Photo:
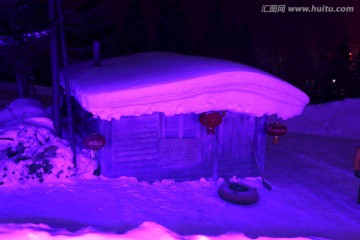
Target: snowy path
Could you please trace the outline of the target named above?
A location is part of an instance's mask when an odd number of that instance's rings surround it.
[[[291,211],[293,216],[287,220],[294,229],[291,233],[296,235],[319,236],[326,237],[332,239],[360,239],[360,230],[359,226],[360,218],[359,214],[360,206],[356,204],[358,187],[360,183],[354,176],[353,169],[353,158],[355,148],[359,145],[358,141],[353,140],[330,138],[311,135],[293,134],[289,133],[278,145],[271,145],[268,142],[267,160],[267,177],[276,184],[273,198],[269,197],[266,201],[281,202],[282,198],[289,202],[285,203],[284,211]]]
[[[359,219],[360,205],[356,204],[356,195],[359,182],[354,178],[352,165],[353,151],[359,142],[353,140],[335,139],[290,133],[274,146],[269,139],[267,154],[266,179],[272,184],[274,190],[270,192],[260,185],[260,179],[247,179],[248,183],[258,188],[260,200],[256,205],[241,206],[228,203],[220,199],[216,193],[219,183],[202,181],[179,183],[167,181],[152,184],[140,183],[130,178],[99,180],[94,179],[56,185],[38,184],[16,188],[4,185],[0,187],[0,223],[43,223],[56,228],[65,228],[70,231],[76,231],[81,228],[91,226],[99,231],[123,233],[138,226],[145,221],[155,222],[181,235],[203,234],[208,235],[218,235],[230,232],[241,232],[250,237],[266,236],[275,237],[286,237],[313,236],[331,239],[360,239]]]

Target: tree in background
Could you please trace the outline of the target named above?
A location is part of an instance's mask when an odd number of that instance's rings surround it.
[[[204,45],[205,45],[204,50],[205,54],[212,57],[226,58],[225,40],[226,32],[225,33],[224,19],[222,9],[223,9],[221,0],[216,0],[213,2],[212,9],[209,16],[209,20],[205,34]]]
[[[130,53],[143,52],[149,50],[150,46],[149,45],[149,36],[148,32],[149,30],[145,22],[144,15],[141,10],[140,5],[140,0],[133,0],[128,3],[127,10],[125,15],[124,22],[122,29],[122,33],[120,37],[121,46],[123,53]]]
[[[109,17],[108,9],[112,7],[108,5],[110,1],[92,0],[79,0],[75,1],[69,0],[64,0],[63,3],[64,26],[69,55],[69,62],[78,61],[91,58],[93,51],[93,41],[99,41],[101,46],[101,53],[107,56],[109,47],[116,33],[114,25]]]
[[[279,76],[285,80],[289,82],[295,86],[300,89],[305,90],[307,82],[315,77],[314,61],[314,57],[310,46],[307,40],[307,36],[304,36],[303,32],[298,32],[298,34],[294,33],[289,38],[287,42],[286,50],[286,54],[282,65],[279,70]]]
[[[333,55],[332,59],[330,63],[330,68],[326,76],[327,84],[324,90],[324,98],[333,100],[338,99],[343,99],[353,94],[352,92],[355,86],[354,85],[351,77],[351,73],[350,69],[351,63],[349,56],[350,50],[348,46],[348,42],[347,33],[345,32],[339,36],[340,39],[336,45],[334,49]]]
[[[182,10],[179,0],[158,0],[160,11],[160,17],[158,25],[156,30],[155,49],[161,51],[170,51],[183,53],[187,53],[190,49],[190,40],[188,34],[188,30],[185,24],[186,17]]]
[[[18,87],[18,91],[19,97],[24,97],[28,96],[28,84],[34,81],[39,81],[43,82],[47,79],[38,79],[45,75],[39,72],[43,65],[48,63],[49,59],[47,53],[48,42],[47,37],[48,30],[47,9],[46,2],[38,1],[23,0],[21,1],[0,1],[0,35],[4,40],[0,45],[0,71],[10,79],[16,79]],[[45,67],[42,71],[48,71]]]
[[[249,25],[246,23],[241,26],[234,21],[231,26],[230,31],[227,35],[227,40],[225,44],[226,46],[227,59],[245,64],[250,66],[257,67],[258,63],[256,52],[253,42],[250,30]]]
[[[352,71],[352,78],[353,90],[351,93],[351,97],[360,97],[360,50],[357,50],[353,58]]]

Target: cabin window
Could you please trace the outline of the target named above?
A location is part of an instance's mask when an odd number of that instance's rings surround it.
[[[200,135],[200,124],[198,120],[198,115],[196,114],[182,114],[171,116],[168,117],[162,114],[162,138],[198,138]]]

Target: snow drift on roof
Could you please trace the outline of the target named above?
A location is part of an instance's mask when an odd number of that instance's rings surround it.
[[[286,119],[300,114],[309,100],[308,96],[298,89],[274,76],[257,69],[237,63],[223,60],[164,52],[148,52],[108,59],[104,59],[101,66],[93,66],[91,62],[82,63],[71,66],[69,70],[71,93],[85,109],[97,117],[108,120],[113,118],[118,120],[122,116],[136,116],[158,112],[162,112],[169,116],[176,114],[197,113],[220,110],[227,110],[257,116],[276,114],[281,118]]]

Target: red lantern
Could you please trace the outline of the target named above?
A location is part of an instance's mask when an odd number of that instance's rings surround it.
[[[279,122],[273,122],[275,123],[271,123],[266,126],[266,133],[269,135],[274,137],[274,142],[276,145],[279,141],[279,137],[285,135],[287,131],[287,127],[283,124]]]
[[[222,122],[222,115],[217,112],[208,112],[200,115],[199,118],[200,123],[204,126],[207,127],[207,134],[212,135],[216,134],[215,133],[215,127],[219,126]]]
[[[360,175],[360,147],[358,147],[357,146],[355,155],[354,160],[354,170],[359,172]],[[359,177],[360,179],[360,176],[356,176]]]
[[[102,148],[105,144],[105,137],[99,134],[93,133],[92,135],[88,136],[84,139],[84,145],[91,150],[91,157],[94,158],[95,158],[95,151],[96,151]]]

